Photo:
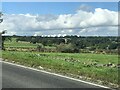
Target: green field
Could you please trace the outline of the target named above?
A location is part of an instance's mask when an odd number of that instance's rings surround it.
[[[5,41],[4,45],[6,48],[11,47],[22,48],[23,47],[32,48],[36,48],[38,44],[33,44],[29,42],[19,42],[11,41],[13,42],[9,41]]]
[[[4,42],[4,47],[7,48],[37,48],[38,45],[42,43],[38,43],[34,44],[29,42],[24,42],[22,41],[16,42],[16,38],[12,38],[12,40],[11,41],[7,40]],[[54,48],[52,49],[57,48],[55,47],[51,46],[53,47],[47,46],[44,47],[47,48]]]
[[[57,73],[67,74],[71,74],[79,76],[89,77],[93,79],[91,80],[98,80],[105,81],[101,84],[106,84],[111,83],[118,84],[118,69],[116,67],[112,67],[102,66],[100,65],[104,65],[110,63],[117,65],[118,63],[118,56],[116,55],[112,55],[96,54],[92,54],[88,53],[84,54],[83,53],[77,54],[78,53],[73,54],[67,53],[49,53],[31,52],[26,52],[8,51],[3,51],[2,54],[4,59],[8,59],[12,61],[19,62],[21,64],[26,65],[32,67],[39,68],[40,66],[47,70],[50,70]]]

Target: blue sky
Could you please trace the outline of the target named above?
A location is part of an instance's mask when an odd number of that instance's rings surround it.
[[[71,13],[69,14],[75,13],[75,11],[81,6],[79,5],[85,4],[91,7],[93,11],[95,8],[99,8],[108,9],[113,11],[117,11],[118,7],[118,3],[116,2],[95,2],[97,3],[93,2],[83,2],[85,3],[79,2],[74,2],[76,3],[70,2],[65,3],[67,2],[3,2],[2,6],[3,10],[4,13],[11,14],[22,14],[20,13],[25,14],[25,13],[36,14],[67,14]]]
[[[1,25],[0,23],[0,30],[6,29],[8,33],[6,34],[9,35],[15,35],[13,34],[20,35],[51,35],[55,36],[55,35],[59,36],[70,35],[92,36],[117,36],[118,34],[118,27],[117,29],[118,21],[118,3],[116,2],[70,2],[3,2],[2,5],[2,11],[4,15],[4,21]],[[80,29],[75,29],[77,27]]]

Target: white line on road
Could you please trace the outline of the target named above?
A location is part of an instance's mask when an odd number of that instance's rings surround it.
[[[88,84],[96,86],[103,88],[110,89],[109,87],[104,86],[96,84],[89,82],[88,82],[81,80],[73,78],[66,76],[65,76],[58,74],[49,72],[42,70],[40,70],[33,68],[25,66],[12,63],[4,61],[0,61],[1,62],[5,63],[16,66],[21,67],[23,68],[32,70],[41,72],[53,75],[65,78],[70,79],[76,81],[82,82]]]

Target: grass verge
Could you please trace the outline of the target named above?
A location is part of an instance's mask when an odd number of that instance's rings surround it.
[[[96,54],[92,54],[88,53],[84,54],[83,53],[79,54],[61,53],[48,53],[30,52],[26,52],[8,51],[3,51],[2,54],[2,58],[5,59],[28,66],[41,69],[48,70],[52,72],[60,73],[66,75],[71,75],[73,77],[78,78],[85,79],[96,82],[97,80],[97,83],[107,85],[114,87],[117,87],[118,85],[118,68],[114,67],[108,67],[102,66],[102,65],[110,63],[115,64],[115,65],[118,64],[118,56],[116,55],[112,55]]]

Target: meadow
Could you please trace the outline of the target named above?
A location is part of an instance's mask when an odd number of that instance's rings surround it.
[[[16,48],[25,48],[23,47],[32,48],[37,48],[35,47],[39,44],[34,44],[29,42],[25,42],[21,41],[22,42],[16,42],[16,38],[12,38],[11,42],[10,40],[5,40],[4,44],[5,48],[13,47]]]

